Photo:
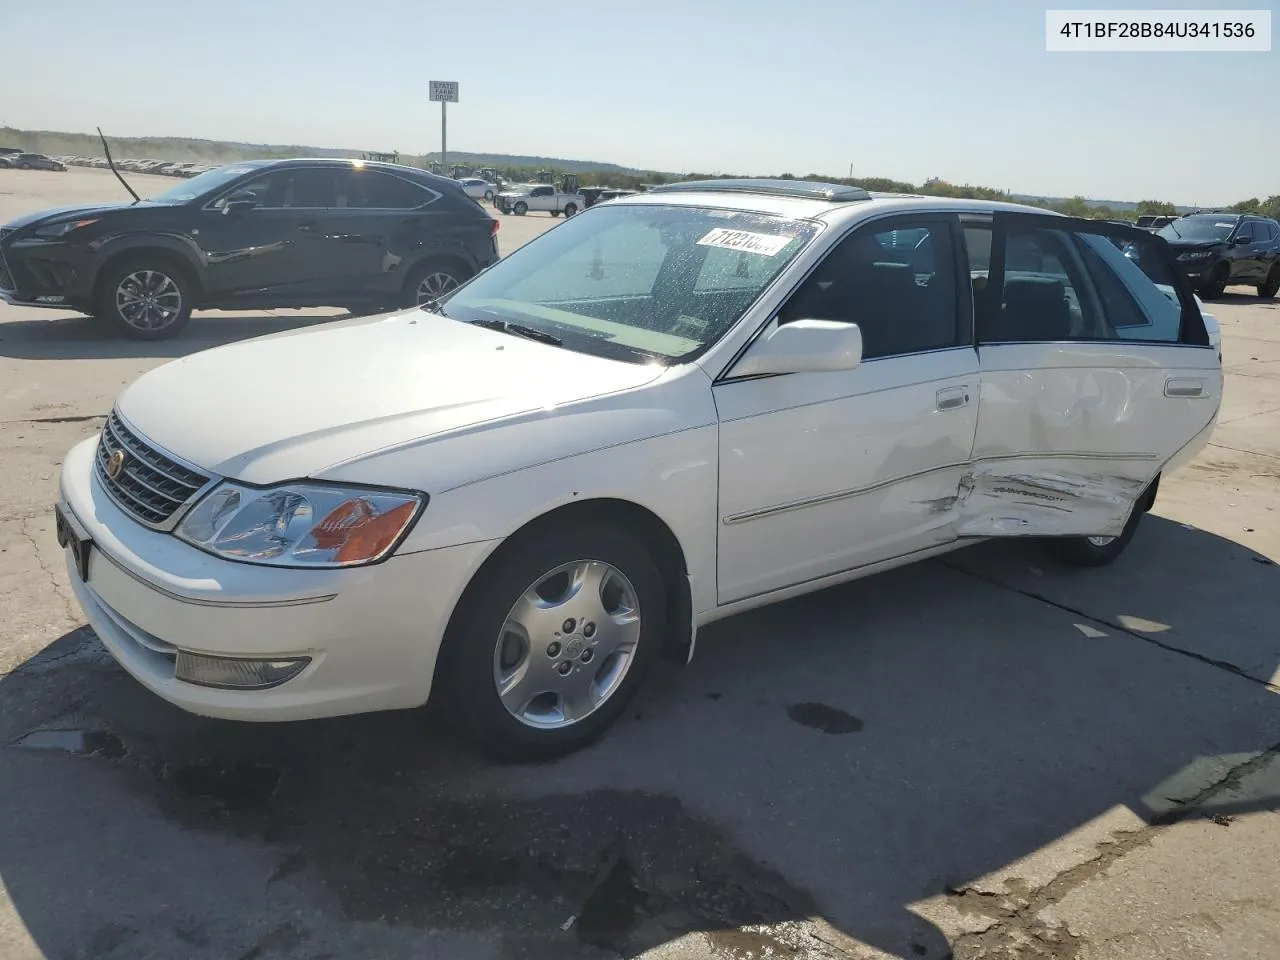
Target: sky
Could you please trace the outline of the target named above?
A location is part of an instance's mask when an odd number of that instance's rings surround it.
[[[448,106],[450,149],[604,161],[676,172],[884,176],[919,183],[932,176],[1030,194],[1212,205],[1280,193],[1280,43],[1269,53],[1046,53],[1045,8],[1123,9],[1142,5],[1018,0],[657,0],[558,4],[508,0],[442,4],[410,0],[220,0],[208,4],[173,0],[0,0],[0,39],[6,80],[0,84],[0,125],[128,136],[177,136],[419,153],[440,148],[440,107],[427,99],[428,80],[458,80],[461,102]],[[1150,7],[1273,9],[1278,0],[1182,3],[1166,0]]]

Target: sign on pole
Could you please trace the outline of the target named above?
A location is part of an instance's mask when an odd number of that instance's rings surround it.
[[[431,80],[429,84],[429,101],[441,103],[441,121],[442,125],[441,146],[441,167],[447,176],[447,102],[458,102],[459,85],[458,81],[437,81]]]
[[[433,81],[429,81],[430,95],[430,102],[458,102],[459,96],[459,83],[455,81]]]

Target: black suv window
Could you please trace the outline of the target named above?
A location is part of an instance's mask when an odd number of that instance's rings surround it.
[[[310,167],[306,168],[286,168],[274,170],[237,187],[218,201],[214,206],[219,207],[228,200],[253,199],[260,207],[273,208],[320,208],[333,207],[335,203],[334,179],[330,170],[323,168]]]
[[[352,208],[406,210],[418,208],[435,199],[435,195],[424,188],[399,177],[378,171],[352,169],[335,171],[338,175],[338,206]]]
[[[805,318],[857,323],[862,330],[864,359],[901,355],[955,346],[969,339],[962,333],[956,291],[955,253],[948,221],[914,220],[895,222],[892,227],[879,223],[860,229],[839,243],[792,296],[779,315],[779,324]]]

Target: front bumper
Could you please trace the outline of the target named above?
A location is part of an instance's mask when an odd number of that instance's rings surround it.
[[[88,306],[92,293],[92,278],[84,249],[61,242],[24,239],[0,244],[0,300],[13,305],[55,308],[82,308]]]
[[[400,556],[370,567],[329,570],[280,569],[226,561],[201,552],[170,535],[146,529],[116,507],[94,478],[92,466],[97,441],[95,437],[77,445],[65,459],[61,481],[61,499],[93,542],[85,579],[80,579],[70,549],[66,560],[73,590],[89,622],[109,651],[132,676],[158,696],[194,714],[247,721],[296,720],[419,706],[427,701],[440,642],[457,600],[493,544],[475,543]],[[311,661],[299,675],[274,688],[253,690],[204,687],[175,678],[175,658],[179,650],[216,657],[279,660],[306,657]]]
[[[1180,260],[1176,261],[1178,269],[1190,284],[1194,287],[1198,287],[1206,278],[1210,276],[1220,262],[1220,258],[1210,256],[1204,258],[1184,261]]]

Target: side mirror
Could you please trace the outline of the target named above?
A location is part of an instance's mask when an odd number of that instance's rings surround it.
[[[248,198],[241,198],[233,197],[226,201],[223,205],[222,211],[224,215],[239,215],[255,208],[258,204],[256,200]]]
[[[814,372],[834,372],[852,370],[861,363],[863,346],[861,331],[857,324],[815,319],[801,319],[778,326],[755,343],[732,371],[733,376]]]
[[[1252,237],[1245,235],[1236,235],[1231,242],[1233,246],[1245,245],[1252,242]]]

